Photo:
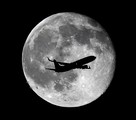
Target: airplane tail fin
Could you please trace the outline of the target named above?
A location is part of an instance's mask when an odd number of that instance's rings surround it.
[[[54,62],[53,60],[49,59],[49,57],[47,57],[49,61]]]

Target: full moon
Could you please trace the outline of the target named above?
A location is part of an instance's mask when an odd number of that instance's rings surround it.
[[[59,13],[49,16],[36,25],[32,30],[24,43],[22,54],[22,64],[25,77],[30,87],[39,97],[43,99],[50,104],[55,105],[62,107],[77,107],[89,104],[98,99],[104,92],[105,95],[108,87],[111,82],[115,67],[115,53],[112,42],[108,34],[105,30],[102,25],[95,20],[89,16],[84,15],[77,13],[68,12],[64,13]],[[69,64],[89,56],[94,56],[96,59],[85,64],[91,69],[86,69],[76,68],[63,72],[56,72],[45,68],[56,68],[52,60]]]

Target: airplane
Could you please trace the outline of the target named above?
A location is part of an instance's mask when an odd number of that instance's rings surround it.
[[[69,71],[69,70],[78,68],[81,69],[90,69],[90,66],[84,64],[90,63],[88,62],[91,62],[97,58],[94,56],[89,56],[84,58],[83,58],[79,60],[75,61],[71,63],[58,62],[54,59],[55,60],[50,60],[49,58],[47,59],[51,62],[54,62],[55,69],[51,68],[45,68],[49,70],[54,70],[56,72],[64,72]]]

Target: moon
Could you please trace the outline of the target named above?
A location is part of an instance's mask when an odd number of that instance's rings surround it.
[[[24,72],[26,79],[34,92],[41,98],[50,103],[58,106],[69,107],[76,107],[85,105],[92,102],[96,100],[105,92],[109,85],[112,79],[112,76],[114,72],[115,58],[115,53],[112,42],[108,34],[100,24],[96,21],[88,16],[77,13],[67,12],[63,13],[58,13],[50,16],[46,18],[36,25],[32,30],[25,41],[24,46],[22,53],[22,64]],[[95,56],[96,58],[95,60],[87,64],[92,69],[74,69],[63,73],[59,73],[45,69],[47,67],[54,67],[54,64],[46,59],[48,58],[57,60],[57,61],[70,63],[88,56]]]

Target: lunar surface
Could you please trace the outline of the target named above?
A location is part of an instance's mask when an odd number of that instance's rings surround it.
[[[49,16],[36,25],[32,30],[28,36],[25,42],[22,54],[22,61],[24,73],[29,85],[36,94],[46,101],[52,104],[65,107],[70,107],[81,106],[92,102],[100,97],[106,90],[111,82],[114,70],[115,62],[115,54],[111,40],[106,31],[102,28],[100,24],[91,18],[87,16],[76,13],[60,13]],[[76,61],[84,58],[89,56],[94,56],[95,59],[85,64],[91,69],[74,68],[66,71],[57,72],[46,68],[50,68],[54,69],[56,67],[52,61],[62,62],[68,64],[72,63]],[[63,68],[62,66],[59,68]]]

